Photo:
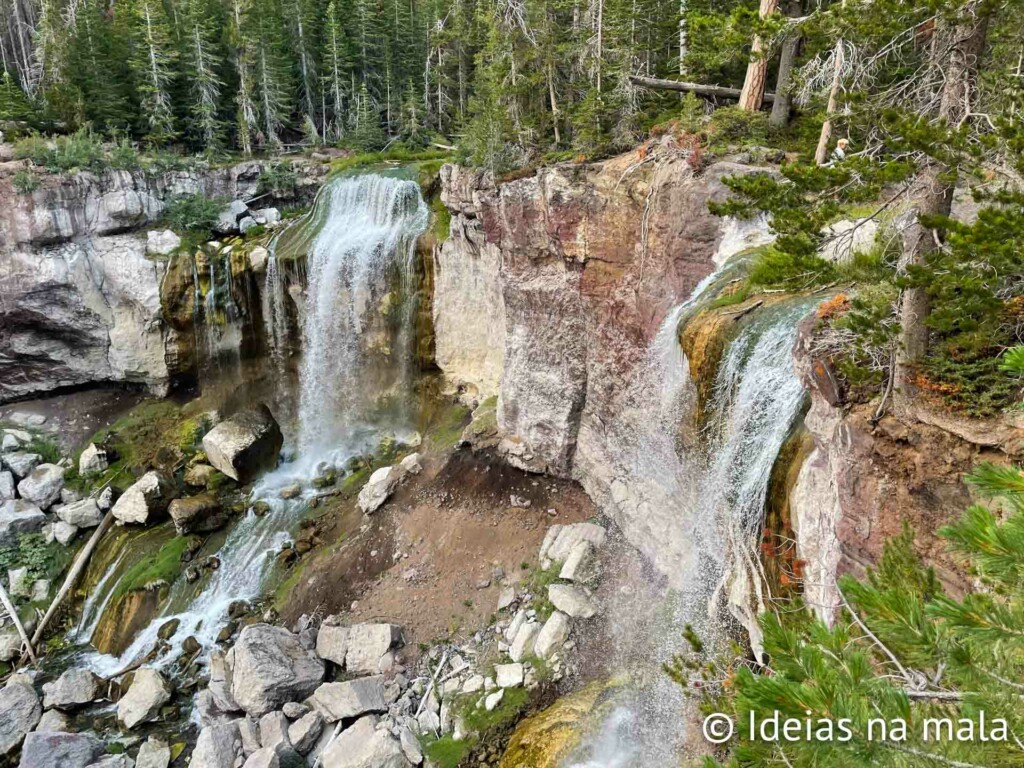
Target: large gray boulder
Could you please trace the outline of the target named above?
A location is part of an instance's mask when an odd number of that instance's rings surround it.
[[[384,676],[375,676],[340,682],[331,682],[320,685],[307,702],[330,723],[373,713],[384,713],[387,709],[383,687]]]
[[[241,753],[241,743],[237,721],[204,727],[201,731],[189,763],[189,768],[235,768],[236,760]]]
[[[32,731],[41,718],[42,710],[38,696],[30,685],[13,679],[0,692],[0,713],[4,713],[0,720],[0,756],[8,754],[20,745],[28,733]]]
[[[176,531],[179,535],[186,535],[192,533],[212,532],[224,526],[230,517],[230,510],[221,505],[213,493],[202,493],[194,496],[176,499],[169,504],[168,511],[174,523]]]
[[[39,464],[18,485],[18,492],[22,498],[36,504],[42,509],[46,509],[59,500],[64,481],[64,468],[55,464]]]
[[[316,653],[322,659],[333,662],[339,666],[344,666],[348,647],[348,640],[349,628],[335,623],[336,617],[328,617],[323,623],[319,629],[316,642]]]
[[[41,463],[42,457],[38,454],[29,452],[19,451],[20,452],[7,453],[3,455],[3,465],[9,469],[13,474],[15,478],[20,479],[28,476],[35,467]]]
[[[104,471],[108,468],[109,464],[107,452],[94,443],[90,443],[81,453],[79,459],[79,474],[84,477],[92,474],[96,474]]]
[[[238,413],[217,425],[203,439],[203,448],[210,463],[224,474],[241,483],[249,482],[262,470],[271,469],[275,466],[283,441],[281,430],[266,404],[260,404],[254,407]]]
[[[254,624],[243,628],[234,646],[227,654],[225,661],[229,671],[232,698],[251,716],[259,717],[282,706],[286,702],[304,699],[316,690],[324,677],[324,665],[314,654],[303,647],[297,636],[282,628],[264,624]]]
[[[169,482],[160,472],[150,471],[145,474],[122,494],[112,507],[112,514],[122,524],[134,523],[145,524],[153,522],[166,512],[170,501],[171,487]]]
[[[404,473],[398,465],[382,467],[374,471],[359,493],[357,501],[360,508],[364,513],[369,514],[377,510],[390,496],[401,480]]]
[[[71,733],[44,731],[34,731],[25,737],[19,768],[86,768],[102,755],[104,751],[103,743],[93,735],[88,733]]]
[[[150,736],[148,740],[141,745],[136,760],[136,768],[167,768],[170,762],[170,749],[168,743],[155,736]]]
[[[60,507],[56,511],[58,518],[63,521],[78,528],[92,528],[98,526],[102,520],[103,515],[98,506],[95,499],[87,498]]]
[[[301,754],[306,754],[314,747],[324,728],[324,718],[318,711],[309,711],[289,726],[288,731],[288,739],[296,750]]]
[[[362,718],[345,730],[324,750],[321,764],[333,768],[408,768],[409,764],[398,741],[387,731],[377,729],[377,718],[372,715]]]
[[[118,702],[116,715],[125,728],[130,729],[141,723],[155,719],[159,714],[161,707],[170,700],[172,692],[170,685],[159,671],[149,668],[142,668],[135,672],[134,679],[126,694]]]
[[[40,508],[32,502],[21,499],[7,500],[0,505],[0,546],[12,546],[17,544],[17,535],[23,533],[34,533],[39,531],[46,521],[46,517]]]
[[[567,615],[559,611],[554,611],[538,634],[535,642],[534,651],[536,655],[542,659],[547,659],[560,649],[568,639],[571,627],[571,623]]]
[[[555,608],[573,618],[580,618],[587,619],[593,617],[598,611],[597,605],[583,589],[577,586],[557,583],[548,586],[549,599]]]
[[[99,697],[101,681],[95,674],[88,670],[81,668],[70,668],[60,675],[57,680],[43,685],[43,705],[45,709],[55,708],[65,710],[72,710],[90,704]]]
[[[359,624],[348,627],[345,662],[347,671],[358,674],[376,674],[390,668],[391,649],[397,646],[401,641],[401,627],[393,624]]]

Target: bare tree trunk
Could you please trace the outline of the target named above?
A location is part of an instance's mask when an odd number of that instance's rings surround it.
[[[841,84],[845,53],[844,42],[841,38],[837,43],[834,52],[834,59],[833,76],[826,111],[826,117],[823,123],[815,155],[815,162],[819,165],[825,164],[828,154],[828,148],[832,133],[832,117],[838,109],[838,96]]]
[[[678,46],[679,64],[678,71],[680,78],[684,77],[686,72],[685,61],[687,50],[687,31],[686,22],[687,0],[679,0]]]
[[[944,73],[944,81],[937,117],[947,125],[955,128],[969,117],[978,59],[985,45],[988,23],[988,13],[977,14],[980,3],[964,10],[965,17],[956,25],[945,24],[938,32],[931,66]],[[911,191],[911,207],[907,214],[915,218],[903,234],[903,252],[900,264],[901,271],[926,266],[930,254],[940,247],[940,232],[922,226],[921,217],[948,216],[951,211],[955,179],[951,177],[951,168],[935,160],[927,160]],[[908,397],[912,389],[911,368],[928,354],[929,334],[926,322],[930,311],[926,288],[910,287],[903,292],[900,344],[896,361],[896,388],[902,399]]]
[[[603,22],[604,0],[597,0],[598,4],[597,27],[597,59],[596,88],[599,95],[602,89],[603,40]]]
[[[559,113],[554,86],[552,68],[549,62],[547,69],[547,79],[554,132],[555,144],[557,148],[561,143],[559,124]]]
[[[764,55],[764,44],[760,37],[755,35],[752,45],[751,56],[746,75],[739,99],[739,108],[748,111],[758,111],[762,106],[768,71],[768,60]],[[779,4],[779,0],[760,0],[759,16],[763,19],[777,11]]]
[[[770,124],[776,128],[783,128],[788,124],[792,101],[792,73],[793,65],[801,40],[801,35],[792,29],[784,41],[781,48],[775,99],[770,118]],[[787,15],[792,17],[799,15],[802,9],[802,4],[798,1],[788,3]]]
[[[48,609],[40,621],[32,638],[33,643],[38,644],[44,634],[46,627],[57,611],[62,602],[74,587],[78,580],[82,575],[91,556],[103,536],[114,523],[114,516],[109,510],[86,544],[79,553],[61,587]]]
[[[9,597],[2,584],[0,584],[0,602],[12,620],[25,648],[34,665],[38,665],[38,660],[34,651],[33,645],[19,617],[15,606]]]

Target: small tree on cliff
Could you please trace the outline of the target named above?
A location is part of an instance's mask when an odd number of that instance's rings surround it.
[[[963,556],[982,589],[959,600],[945,594],[931,569],[924,567],[913,552],[913,534],[909,529],[888,544],[880,564],[861,581],[846,577],[839,584],[845,608],[830,628],[796,604],[763,619],[765,649],[770,660],[766,668],[754,671],[744,660],[697,675],[694,660],[678,657],[670,668],[672,676],[702,697],[708,711],[726,712],[736,718],[738,738],[707,765],[808,767],[826,765],[851,766],[995,768],[1020,765],[1024,759],[1024,697],[1024,507],[1024,475],[1017,468],[983,465],[969,479],[981,494],[994,498],[1011,511],[1004,523],[987,507],[971,506],[961,521],[941,531],[954,550]],[[810,740],[803,729],[797,741],[749,739],[746,727],[752,712],[758,723],[778,710],[782,717],[813,722]],[[953,735],[924,739],[928,719],[951,719]],[[849,739],[835,724],[848,717]],[[984,711],[985,740],[978,728]],[[973,737],[968,738],[967,722],[974,723]],[[899,721],[907,723],[905,736],[899,730]],[[832,721],[832,731],[817,721]],[[881,738],[883,721],[888,738]]]

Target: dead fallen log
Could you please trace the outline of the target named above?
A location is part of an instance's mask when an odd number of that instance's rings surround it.
[[[32,642],[37,645],[43,637],[46,627],[57,611],[62,602],[71,591],[84,572],[90,558],[103,536],[115,522],[112,512],[107,511],[102,521],[86,544],[79,553],[64,582],[45,614],[40,621],[32,638]]]
[[[739,88],[733,88],[671,80],[636,75],[628,77],[633,84],[653,89],[668,90],[689,93],[694,93],[701,96],[714,97],[734,100],[738,100],[741,92]],[[762,100],[765,104],[774,104],[775,94],[765,93]]]
[[[33,645],[19,617],[15,606],[9,597],[2,584],[0,584],[0,602],[12,620],[21,639],[26,652],[31,659],[34,665],[38,665],[38,660],[35,654]]]

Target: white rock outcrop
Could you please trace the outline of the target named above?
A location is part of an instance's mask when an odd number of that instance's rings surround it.
[[[267,406],[260,404],[236,414],[220,423],[204,436],[202,443],[210,464],[224,474],[239,482],[245,483],[252,479],[261,471],[271,469],[276,465],[283,439],[280,428]]]
[[[111,511],[120,524],[149,524],[165,514],[169,505],[171,488],[169,482],[160,472],[153,470],[145,474],[124,492],[120,498],[115,502]]]

